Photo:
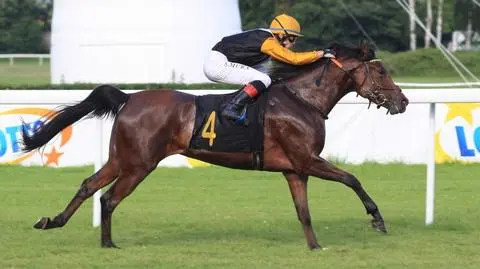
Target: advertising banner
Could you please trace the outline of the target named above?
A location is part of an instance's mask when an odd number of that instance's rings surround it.
[[[415,164],[426,164],[428,153],[428,146],[434,138],[436,163],[455,161],[480,162],[480,103],[436,103],[435,122],[436,127],[434,137],[429,129],[429,103],[411,103],[405,113],[398,115],[386,115],[384,107],[378,110],[365,104],[340,103],[332,110],[326,123],[326,143],[320,157],[356,164],[371,161],[383,163],[396,162]],[[108,148],[112,123],[111,119],[84,119],[65,129],[44,147],[27,154],[20,151],[22,121],[26,123],[27,129],[31,130],[42,125],[55,108],[83,100],[91,91],[2,91],[0,95],[0,163],[8,164],[37,165],[58,167],[92,165],[100,153],[105,162],[108,157]],[[181,167],[190,167],[209,166],[206,163],[179,155],[173,155],[162,161],[158,166]],[[181,90],[195,94],[222,93],[231,91],[208,90],[198,91]]]

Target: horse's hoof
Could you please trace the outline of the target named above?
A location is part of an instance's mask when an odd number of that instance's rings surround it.
[[[102,248],[111,248],[120,249],[119,247],[115,245],[112,241],[105,241],[107,242],[102,242]]]
[[[319,245],[318,244],[314,244],[314,245],[309,246],[310,250],[313,251],[320,251],[326,249],[324,248],[323,248]]]
[[[47,229],[48,225],[51,221],[50,218],[46,217],[43,217],[41,218],[35,223],[33,227],[37,229]]]
[[[383,220],[376,220],[374,219],[371,221],[372,225],[372,226],[376,231],[381,232],[385,234],[387,234],[387,230],[386,228]]]

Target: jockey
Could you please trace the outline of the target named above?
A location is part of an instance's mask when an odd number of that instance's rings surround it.
[[[213,81],[231,84],[237,84],[244,85],[235,97],[230,101],[222,112],[223,116],[241,123],[245,120],[245,112],[244,108],[247,103],[253,100],[267,88],[271,85],[271,79],[268,75],[257,70],[252,67],[272,57],[276,60],[295,65],[302,65],[311,63],[323,57],[334,57],[333,52],[327,49],[307,52],[294,52],[290,50],[294,45],[298,37],[301,36],[301,29],[300,25],[296,19],[283,13],[275,17],[271,23],[269,29],[258,28],[229,36],[225,37],[213,47],[206,59],[204,66],[204,72],[207,78]]]

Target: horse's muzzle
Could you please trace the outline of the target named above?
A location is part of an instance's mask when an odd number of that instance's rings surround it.
[[[406,107],[408,106],[409,102],[409,100],[405,97],[403,97],[399,100],[401,101],[393,101],[388,104],[390,104],[388,108],[387,106],[388,112],[386,113],[390,113],[392,115],[393,115],[406,112]]]

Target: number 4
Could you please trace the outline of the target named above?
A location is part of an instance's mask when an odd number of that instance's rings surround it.
[[[211,112],[205,125],[203,129],[201,134],[203,139],[204,138],[209,139],[209,146],[211,147],[213,144],[215,137],[216,139],[215,126],[216,112],[214,111],[212,112]]]

